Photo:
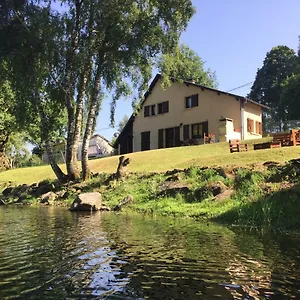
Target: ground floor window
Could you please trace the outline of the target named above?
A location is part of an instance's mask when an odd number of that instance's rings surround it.
[[[200,139],[204,138],[204,134],[208,135],[208,122],[206,121],[204,122],[202,122],[190,125],[192,126],[192,138],[195,139]]]

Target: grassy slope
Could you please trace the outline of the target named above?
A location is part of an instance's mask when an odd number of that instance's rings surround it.
[[[281,162],[300,157],[300,147],[288,147],[277,149],[270,149],[229,154],[228,143],[216,143],[216,144],[175,148],[163,149],[134,153],[126,155],[132,159],[128,169],[133,172],[159,172],[177,168],[186,168],[192,166],[205,166],[220,165],[218,166],[232,165],[243,166],[248,164],[262,162],[271,160]],[[0,173],[0,182],[6,182],[11,181],[14,183],[26,183],[28,184],[46,179],[54,179],[54,175],[49,165],[48,166],[34,167],[11,170]],[[93,172],[104,172],[111,173],[115,171],[118,161],[118,156],[113,157],[98,159],[90,161],[90,165]],[[257,142],[257,139],[249,142],[251,148],[253,143]],[[268,139],[259,140],[260,143]]]

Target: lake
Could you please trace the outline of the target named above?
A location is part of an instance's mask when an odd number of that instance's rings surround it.
[[[66,208],[44,207],[5,206],[0,208],[0,299],[296,299],[300,298],[300,235],[293,235],[273,233],[264,234],[254,231],[235,229],[210,223],[181,219],[109,213],[71,213]]]

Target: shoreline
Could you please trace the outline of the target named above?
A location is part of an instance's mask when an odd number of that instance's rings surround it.
[[[112,209],[126,196],[132,196],[134,203],[124,209],[151,215],[165,215],[177,217],[199,219],[229,225],[252,227],[265,227],[283,230],[292,230],[300,228],[298,199],[300,198],[300,187],[299,183],[300,169],[300,160],[295,159],[283,164],[276,162],[269,162],[253,164],[246,167],[231,166],[219,167],[191,167],[187,169],[176,169],[161,173],[129,173],[119,181],[114,180],[107,183],[110,174],[102,173],[93,175],[93,178],[86,182],[77,182],[61,186],[57,181],[44,181],[30,185],[21,185],[14,187],[8,187],[3,190],[0,199],[7,205],[17,204],[22,205],[51,205],[69,207],[78,194],[90,192],[99,192],[106,206]]]

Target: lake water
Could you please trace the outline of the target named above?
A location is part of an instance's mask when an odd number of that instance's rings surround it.
[[[263,235],[256,232],[248,232],[230,229],[226,227],[181,219],[155,218],[107,213],[81,214],[71,213],[64,208],[48,207],[23,207],[0,207],[0,299],[300,299],[300,236],[273,234]]]

